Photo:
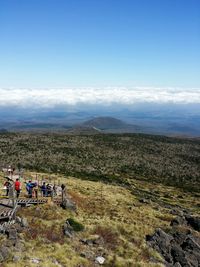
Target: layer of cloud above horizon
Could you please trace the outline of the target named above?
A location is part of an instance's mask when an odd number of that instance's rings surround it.
[[[152,103],[165,104],[169,103],[176,104],[200,104],[200,88],[183,89],[179,88],[168,88],[138,87],[133,88],[115,87],[109,87],[105,88],[91,88],[45,89],[10,89],[0,88],[0,107],[12,106],[29,107],[35,105],[39,107],[49,108],[61,105],[72,106],[81,104],[82,105],[112,105],[116,104],[129,106],[140,103]]]

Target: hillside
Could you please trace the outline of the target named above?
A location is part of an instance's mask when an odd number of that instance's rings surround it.
[[[200,191],[200,141],[195,139],[191,140],[182,138],[171,138],[162,136],[158,136],[139,134],[126,134],[116,135],[112,134],[78,135],[74,135],[59,133],[40,134],[38,133],[0,133],[0,162],[2,166],[10,164],[17,165],[19,164],[25,168],[30,170],[65,174],[66,175],[74,175],[83,179],[96,180],[100,180],[111,183],[115,183],[129,185],[132,178],[162,183],[166,185],[174,185],[189,190],[196,191]]]
[[[38,178],[48,179],[67,184],[67,191],[71,199],[76,203],[77,211],[65,210],[54,204],[47,204],[38,206],[34,206],[20,209],[17,214],[21,218],[26,218],[28,225],[22,229],[20,228],[19,238],[13,250],[11,244],[7,249],[9,252],[7,259],[2,266],[7,267],[12,267],[16,266],[21,267],[28,266],[32,267],[36,266],[53,267],[57,266],[62,267],[97,267],[101,265],[95,263],[96,256],[103,256],[105,260],[103,266],[108,267],[162,267],[166,266],[163,259],[156,250],[149,246],[146,240],[146,236],[154,233],[156,229],[161,228],[168,232],[171,231],[170,222],[180,213],[184,210],[193,214],[199,215],[199,199],[194,197],[193,193],[185,193],[179,189],[146,182],[142,182],[133,179],[133,184],[128,188],[124,188],[120,186],[104,184],[100,182],[82,181],[74,177],[43,173],[38,173]],[[63,228],[65,221],[70,218],[77,222],[79,227],[79,231],[74,231],[72,237],[66,236],[63,232]],[[2,247],[12,241],[6,239],[6,236],[0,235],[0,255],[3,251]],[[25,172],[23,177],[35,178],[36,173]],[[158,198],[153,200],[143,198],[148,194],[152,194]],[[184,231],[180,226],[175,228],[179,235],[183,235]],[[190,227],[190,232],[199,238],[199,233],[194,231]],[[0,183],[4,181],[0,176]],[[25,192],[24,186],[22,193]]]
[[[135,134],[74,134],[52,133],[47,134],[37,133],[0,133],[0,157],[2,167],[10,165],[21,169],[22,191],[19,196],[24,200],[31,200],[27,195],[24,181],[37,179],[40,184],[55,183],[58,187],[62,184],[66,185],[68,199],[74,203],[75,208],[68,205],[65,209],[50,197],[42,197],[39,190],[39,199],[46,200],[45,204],[23,207],[17,210],[17,218],[14,224],[0,235],[0,262],[3,267],[25,266],[64,267],[97,267],[101,265],[96,261],[99,257],[104,260],[103,266],[108,267],[177,267],[177,262],[181,262],[181,266],[199,266],[200,224],[200,163],[200,141],[195,139],[191,140],[182,138],[169,138],[162,136]],[[4,185],[5,179],[3,173],[0,173],[0,184]],[[3,202],[0,209],[4,211],[5,206]]]
[[[74,126],[76,127],[71,127],[68,131],[67,129],[67,134],[78,135],[93,135],[98,134],[102,132],[101,130],[92,126]]]

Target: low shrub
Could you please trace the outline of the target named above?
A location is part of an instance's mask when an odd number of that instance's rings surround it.
[[[84,225],[78,222],[74,219],[72,218],[68,218],[67,221],[73,229],[73,230],[77,232],[85,230],[84,229]]]

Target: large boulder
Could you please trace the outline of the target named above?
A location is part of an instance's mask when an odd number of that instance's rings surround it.
[[[171,242],[173,239],[174,238],[170,235],[164,232],[162,229],[158,228],[152,236],[146,236],[146,239],[149,244],[161,254],[162,254],[166,261],[168,262],[172,262],[171,253]]]
[[[191,266],[200,266],[200,244],[199,244],[190,236],[185,239],[186,240],[182,243],[181,247],[184,252],[185,252],[186,256],[186,257],[188,261]]]
[[[176,229],[176,233],[175,231],[172,236],[160,229],[156,229],[155,233],[151,236],[146,237],[147,242],[162,255],[166,262],[166,266],[171,266],[176,267],[180,266],[183,267],[200,267],[200,239],[198,235],[194,235],[191,230],[186,230]]]
[[[63,231],[64,235],[70,238],[73,237],[73,228],[69,223],[67,220],[66,221],[63,226]]]
[[[185,253],[180,247],[175,245],[175,247],[174,245],[171,249],[171,255],[173,259],[174,264],[178,262],[183,267],[188,267],[190,266],[188,261],[187,261]]]
[[[76,212],[76,205],[73,201],[68,198],[66,198],[62,201],[61,206],[63,209],[68,209]]]

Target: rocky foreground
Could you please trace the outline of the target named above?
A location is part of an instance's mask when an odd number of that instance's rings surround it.
[[[146,238],[147,242],[150,246],[158,251],[163,257],[165,261],[165,266],[184,267],[196,267],[200,266],[200,237],[196,231],[200,232],[200,217],[194,217],[190,215],[186,214],[186,215],[177,216],[176,218],[171,221],[172,228],[167,231],[161,230],[163,229],[158,228],[153,235],[147,235]]]

